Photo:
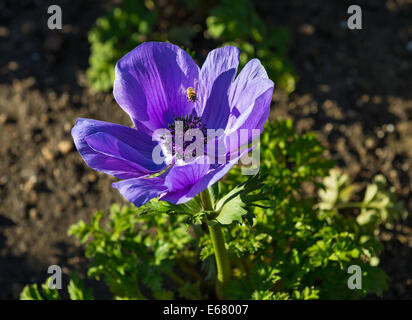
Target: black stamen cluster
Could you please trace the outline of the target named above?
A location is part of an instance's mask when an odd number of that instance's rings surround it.
[[[202,122],[201,118],[195,115],[184,115],[186,116],[176,117],[173,122],[173,123],[168,124],[168,128],[172,137],[172,154],[176,154],[175,136],[176,134],[175,123],[180,120],[183,124],[183,135],[185,134],[187,130],[192,129],[199,129],[202,131],[204,138],[204,142],[206,145],[207,135],[207,130],[203,123]],[[192,143],[196,138],[194,137],[192,141],[184,141],[183,145],[182,156],[184,152],[184,151],[188,145]],[[177,153],[180,154],[180,152]]]

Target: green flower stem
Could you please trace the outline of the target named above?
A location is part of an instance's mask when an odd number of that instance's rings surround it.
[[[200,193],[200,196],[203,208],[208,211],[213,211],[214,209],[213,203],[212,202],[211,195],[208,189],[207,189]]]
[[[219,299],[223,299],[224,298],[222,290],[225,285],[230,279],[231,274],[230,263],[224,241],[222,230],[219,224],[217,223],[213,225],[209,225],[209,230],[215,252],[215,256],[217,268],[217,275],[216,292]]]
[[[223,235],[221,227],[219,223],[209,224],[208,226],[212,242],[214,249],[217,269],[217,273],[216,292],[219,299],[224,299],[223,288],[230,279],[231,275],[230,261],[228,255],[224,241]],[[203,206],[205,210],[212,211],[214,210],[210,193],[206,188],[200,195]]]

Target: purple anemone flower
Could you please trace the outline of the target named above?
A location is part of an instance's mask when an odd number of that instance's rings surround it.
[[[96,170],[118,177],[121,181],[113,183],[113,187],[118,189],[122,195],[136,206],[141,206],[154,197],[177,204],[186,202],[222,178],[244,153],[239,152],[239,145],[248,145],[252,139],[251,135],[237,137],[240,129],[256,129],[261,132],[269,114],[274,84],[268,77],[264,68],[257,59],[250,60],[236,78],[240,52],[238,48],[228,46],[216,49],[209,53],[201,69],[199,68],[189,55],[177,46],[169,43],[147,42],[140,45],[120,59],[116,65],[113,94],[118,104],[131,118],[134,128],[96,120],[79,118],[71,131],[77,149],[88,166]],[[210,129],[220,130],[221,134],[216,139],[224,143],[223,162],[198,161],[186,162],[179,161],[176,153],[169,154],[162,162],[153,160],[153,151],[163,142],[153,137],[158,129],[169,129],[172,133],[174,151],[175,143],[173,132],[176,120],[183,122],[183,130],[196,128],[203,132]],[[237,143],[230,143],[236,135]],[[207,140],[206,146],[216,142]],[[204,159],[205,155],[197,157]]]

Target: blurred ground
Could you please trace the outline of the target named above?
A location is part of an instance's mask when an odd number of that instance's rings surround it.
[[[46,276],[47,267],[52,264],[61,264],[64,273],[69,274],[73,268],[84,268],[85,262],[81,251],[66,234],[67,228],[81,218],[86,219],[97,209],[106,209],[113,201],[124,201],[111,186],[113,179],[87,168],[73,147],[70,131],[78,117],[87,117],[129,125],[129,121],[114,101],[111,94],[96,94],[87,88],[84,74],[88,64],[88,50],[87,33],[97,17],[110,6],[111,1],[17,1],[7,0],[0,3],[0,299],[17,298],[24,283],[42,281]],[[357,1],[363,10],[363,31],[349,31],[346,27],[348,1],[260,0],[256,6],[267,23],[289,27],[293,33],[293,42],[290,55],[300,78],[296,92],[289,96],[278,90],[274,97],[272,117],[291,117],[301,132],[315,130],[322,141],[327,144],[331,155],[356,181],[368,182],[376,173],[383,173],[401,196],[410,213],[412,206],[412,48],[408,52],[412,39],[412,0],[382,0]],[[383,230],[382,237],[386,248],[382,256],[382,266],[392,279],[386,298],[412,299],[412,222],[411,217],[392,231]],[[63,31],[51,31],[47,29],[47,6],[59,3],[63,10]]]

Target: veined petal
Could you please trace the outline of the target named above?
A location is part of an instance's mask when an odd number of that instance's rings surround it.
[[[269,116],[270,110],[270,104],[273,93],[272,89],[268,90],[257,98],[254,103],[249,109],[252,112],[247,112],[249,116],[245,119],[240,119],[232,125],[235,130],[230,130],[231,133],[227,134],[226,141],[227,148],[229,152],[233,152],[237,149],[249,144],[254,140],[260,135],[267,120]],[[230,143],[237,140],[237,143]],[[258,129],[257,133],[253,132]]]
[[[117,182],[112,184],[113,187],[119,190],[119,191],[127,200],[133,204],[138,207],[143,205],[153,198],[157,197],[168,189],[164,186],[164,179],[159,177],[155,177],[153,178],[136,178],[124,180]]]
[[[236,78],[233,83],[230,89],[229,94],[229,98],[231,109],[238,104],[244,90],[245,90],[253,83],[260,79],[268,79],[267,73],[266,71],[258,59],[252,59],[245,65]]]
[[[173,189],[164,194],[159,200],[169,201],[175,204],[180,204],[188,201],[204,190],[218,181],[237,163],[240,158],[246,154],[249,150],[245,150],[231,160],[224,164],[208,165],[210,164],[198,165],[195,167],[190,168],[192,165],[171,168],[169,174],[166,176],[165,183],[168,187],[173,186]],[[185,177],[181,178],[184,172]]]
[[[202,115],[202,119],[207,128],[219,129],[220,128],[224,129],[227,123],[230,111],[228,92],[236,73],[239,62],[240,49],[235,47],[226,46],[214,50],[209,53],[201,69],[199,77],[199,84],[198,95],[199,103],[196,110],[198,115]]]
[[[79,118],[72,130],[72,135],[77,149],[84,160],[91,168],[110,174],[122,179],[127,179],[152,174],[163,169],[165,165],[158,165],[152,162],[152,151],[156,144],[150,137],[134,129],[116,124],[88,119]]]
[[[177,46],[169,43],[147,42],[140,45],[120,59],[116,66],[113,94],[117,102],[130,116],[138,127],[137,122],[152,130],[166,127],[176,117],[191,114],[194,108],[194,103],[187,100],[186,91],[188,87],[193,87],[198,80],[199,74],[199,68],[188,54]]]
[[[193,185],[200,179],[205,175],[206,175],[210,167],[210,164],[190,164],[182,166],[175,166],[171,168],[169,172],[165,178],[165,185],[170,192],[176,191],[184,189],[189,189]]]
[[[189,191],[185,196],[185,198],[183,198],[184,202],[189,200],[215,183],[223,177],[233,166],[233,165],[237,163],[234,161],[233,162],[229,162],[225,164],[216,166],[211,170],[204,176],[195,184],[193,185]]]
[[[183,203],[189,200],[194,197],[186,197],[187,193],[190,191],[191,187],[197,183],[204,176],[208,173],[210,166],[209,164],[188,164],[190,165],[179,166],[175,166],[171,168],[165,178],[165,185],[168,189],[167,193],[164,194],[159,200],[168,201],[177,204]]]
[[[249,85],[238,94],[237,103],[232,106],[232,110],[229,119],[228,125],[226,129],[226,133],[229,134],[234,131],[242,128],[251,129],[259,129],[264,128],[259,126],[262,117],[269,113],[271,100],[273,93],[274,83],[268,79],[257,79],[250,82]],[[264,123],[267,119],[267,116],[264,120]]]
[[[232,142],[229,148],[230,152],[252,142],[256,135],[253,135],[253,129],[257,129],[261,132],[270,112],[270,106],[273,93],[274,83],[268,78],[265,70],[261,64],[256,58],[247,63],[234,82],[230,90],[229,97],[231,105],[231,110],[226,131],[227,136],[225,145]],[[242,133],[241,130],[247,130],[247,134]],[[233,143],[236,139],[238,143]]]

